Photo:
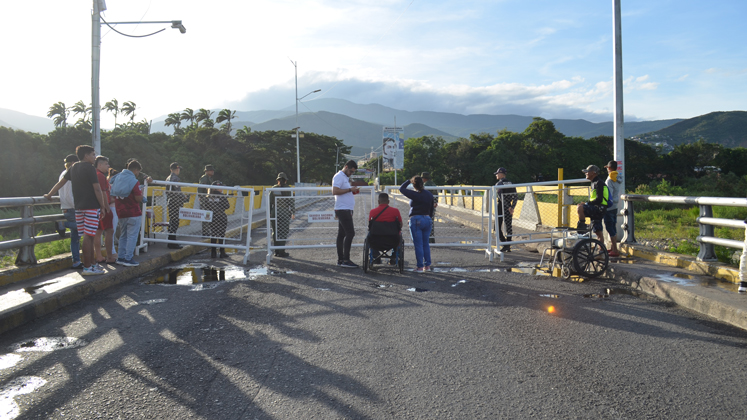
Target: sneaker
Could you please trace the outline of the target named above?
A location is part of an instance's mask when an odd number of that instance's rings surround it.
[[[132,267],[139,266],[139,263],[135,261],[132,258],[128,260],[123,260],[120,264],[125,266]]]
[[[351,261],[349,260],[345,261],[342,261],[339,265],[340,267],[345,268],[359,268],[359,266]]]
[[[92,267],[84,267],[82,271],[81,270],[81,275],[99,275],[104,273],[104,270],[99,267],[95,265],[90,266]]]
[[[741,293],[747,292],[747,282],[743,281],[739,284],[738,292]]]
[[[125,260],[121,258],[119,258],[116,260],[116,264],[119,265],[124,265]]]
[[[588,231],[588,225],[584,223],[580,222],[579,222],[576,229],[577,231],[583,233]]]
[[[84,267],[82,263],[80,262],[76,263],[78,264],[73,264],[71,267],[72,269],[77,270],[82,270]]]
[[[425,273],[425,267],[420,267],[416,268],[415,272],[418,273]]]
[[[339,267],[342,266],[343,260],[338,260],[337,262],[337,266]]]
[[[503,246],[500,251],[503,253],[506,253],[511,252],[510,246]]]

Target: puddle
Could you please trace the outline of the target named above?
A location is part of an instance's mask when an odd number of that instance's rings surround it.
[[[392,286],[391,284],[378,284],[374,283],[370,285],[372,286],[372,287],[381,289],[393,287]]]
[[[13,398],[18,395],[28,394],[39,388],[48,382],[40,377],[28,376],[23,376],[14,379],[5,384],[0,390],[0,418],[5,419],[14,419],[19,416],[20,410]]]
[[[436,265],[450,265],[453,263],[449,262],[437,262]]]
[[[138,302],[139,305],[151,305],[155,304],[164,303],[168,300],[166,299],[152,299],[150,300],[149,300]]]
[[[429,291],[428,289],[418,288],[408,288],[407,291],[414,292],[425,292]]]
[[[605,294],[600,294],[602,293],[598,294],[584,294],[583,296],[584,298],[595,299],[605,299],[609,298],[609,294],[603,293]]]
[[[552,276],[548,272],[541,270],[535,268],[530,266],[523,267],[522,265],[518,267],[511,267],[504,270],[508,272],[533,275],[536,276]]]
[[[463,279],[464,280],[461,280],[456,283],[451,285],[451,287],[456,287],[457,285],[467,283],[467,281]]]
[[[147,284],[180,285],[195,285],[204,283],[224,281],[231,281],[254,280],[260,276],[271,275],[271,273],[266,266],[260,266],[248,269],[244,267],[233,266],[219,267],[215,267],[199,264],[192,264],[182,266],[168,267],[158,271],[151,277],[147,278],[142,283]]]
[[[635,290],[630,289],[618,288],[607,288],[606,291],[607,295],[627,295],[631,296],[638,297],[646,296],[646,294]]]
[[[88,344],[88,342],[84,340],[72,337],[40,337],[11,345],[10,347],[13,351],[20,352],[49,352],[58,350],[75,348],[84,346]]]
[[[559,295],[555,294],[541,294],[538,296],[548,298],[552,298],[556,299],[560,297]]]
[[[199,291],[215,289],[218,285],[219,284],[213,283],[198,283],[200,284],[193,285],[193,287],[188,291]]]
[[[19,355],[11,353],[0,356],[0,370],[7,369],[13,367],[19,363],[23,358]]]

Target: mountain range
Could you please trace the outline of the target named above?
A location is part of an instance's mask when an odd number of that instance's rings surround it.
[[[484,114],[466,115],[453,113],[422,111],[404,111],[377,104],[358,104],[341,99],[325,98],[301,103],[296,124],[295,106],[279,110],[238,111],[232,124],[235,130],[247,125],[255,131],[276,130],[290,130],[299,125],[303,131],[333,136],[352,146],[352,155],[361,155],[381,145],[382,127],[397,125],[403,127],[407,138],[428,135],[440,136],[449,141],[483,132],[494,134],[503,129],[521,133],[532,121],[533,117],[516,115],[488,115]],[[723,113],[713,113],[687,120],[675,119],[625,122],[624,127],[625,137],[644,137],[652,133],[666,135],[676,143],[695,141],[700,137],[729,146],[747,146],[747,140],[742,133],[747,125],[747,111],[734,111]],[[590,138],[601,135],[613,135],[613,122],[594,123],[584,120],[550,119],[555,125],[556,129],[567,136]],[[35,132],[46,133],[54,128],[50,119],[32,116],[0,108],[0,125]],[[173,133],[173,128],[164,126],[166,115],[153,119],[152,132]]]

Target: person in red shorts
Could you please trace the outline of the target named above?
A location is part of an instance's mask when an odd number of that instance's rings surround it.
[[[98,264],[106,263],[107,264],[114,264],[117,258],[113,250],[113,238],[114,234],[113,221],[114,212],[110,211],[99,221],[99,225],[94,238],[94,253]],[[105,197],[107,207],[111,209],[113,202],[110,193],[110,185],[107,179],[110,166],[108,158],[104,156],[97,156],[94,165],[96,169],[100,187]],[[103,256],[101,248],[101,239],[103,233],[105,237],[105,242],[106,258]]]
[[[402,218],[398,208],[388,206],[390,202],[388,193],[380,193],[378,199],[379,206],[371,210],[369,214],[369,223],[373,220],[380,222],[398,222],[399,229],[401,230],[402,224]],[[379,264],[381,263],[380,254],[379,250],[374,250],[374,263]],[[393,251],[388,265],[395,265],[396,259],[396,255]]]
[[[84,267],[82,275],[95,275],[104,273],[103,269],[94,262],[94,238],[100,218],[102,218],[110,211],[100,186],[94,165],[96,154],[92,146],[81,145],[76,148],[76,154],[80,160],[71,167],[45,197],[50,199],[67,181],[71,181],[76,211],[76,220],[78,232],[83,235],[82,259]]]

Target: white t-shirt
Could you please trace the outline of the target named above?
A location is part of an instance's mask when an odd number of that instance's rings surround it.
[[[339,195],[334,195],[335,199],[335,210],[354,210],[355,202],[354,194],[351,192]],[[332,186],[342,189],[347,189],[351,188],[349,181],[349,177],[342,171],[340,171],[333,177]]]
[[[69,181],[58,190],[60,201],[60,206],[62,210],[69,209],[75,209],[74,200],[72,190],[72,182]],[[63,179],[64,175],[67,169],[60,174],[59,180]]]

